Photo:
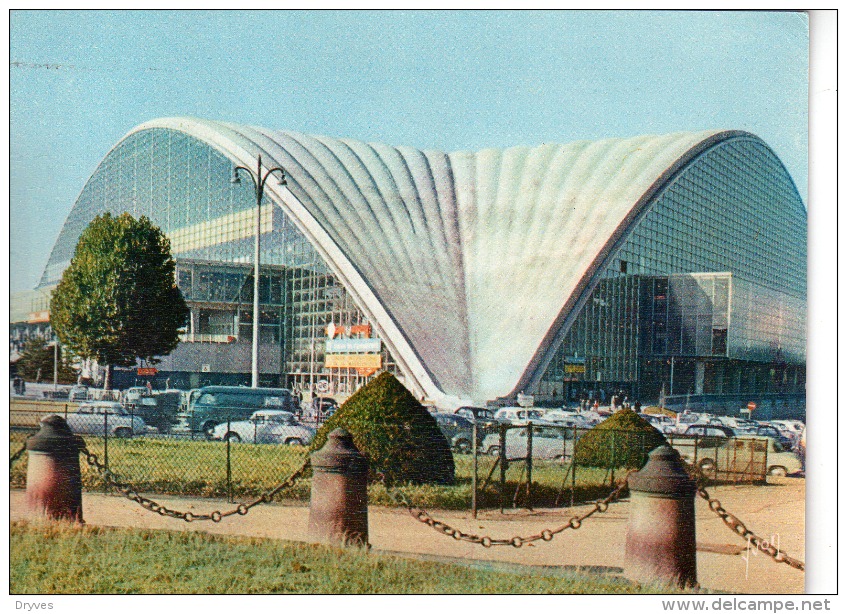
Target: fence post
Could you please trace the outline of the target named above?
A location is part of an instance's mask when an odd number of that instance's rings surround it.
[[[533,446],[533,426],[531,420],[527,427],[527,447],[526,470],[527,476],[526,493],[527,501],[526,505],[528,509],[532,510],[532,492]]]
[[[230,428],[231,419],[228,415],[227,420],[227,428],[225,437],[226,441],[226,470],[227,492],[228,500],[231,504],[233,501],[231,473],[231,445]],[[254,444],[255,442],[255,435],[254,437]]]
[[[572,465],[571,484],[571,507],[573,507],[575,502],[575,490],[576,480],[577,460],[576,449],[578,437],[578,430],[576,425],[574,425],[574,432],[573,449],[571,467]]]
[[[614,487],[615,479],[615,466],[617,461],[616,458],[616,448],[617,430],[613,430],[612,433],[611,465],[610,470],[611,474],[610,479],[610,485]]]
[[[310,504],[309,531],[312,538],[320,542],[341,545],[368,546],[368,495],[367,491],[368,469],[367,459],[356,448],[351,434],[344,429],[338,428],[331,432],[324,447],[310,456],[313,473]]]
[[[683,587],[697,585],[694,499],[697,489],[695,482],[690,478],[678,453],[671,446],[663,445],[652,451],[644,468],[630,476],[628,480],[631,498],[626,540],[624,567],[626,578],[642,583],[673,583]]]
[[[477,508],[478,466],[478,418],[473,421],[472,440],[473,468],[472,477],[472,499],[471,503],[472,509],[472,516],[475,520],[477,517]]]
[[[500,448],[499,452],[500,464],[500,512],[503,513],[506,505],[506,472],[507,468],[506,451],[506,441],[507,425],[501,423],[500,428]]]
[[[27,440],[26,446],[28,457],[26,496],[27,507],[37,514],[53,519],[68,519],[83,523],[82,506],[82,490],[79,454],[84,444],[82,439],[73,433],[65,420],[60,415],[52,415],[41,419],[39,432]]]

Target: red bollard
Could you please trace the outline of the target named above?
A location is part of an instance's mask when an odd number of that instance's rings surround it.
[[[322,449],[312,454],[311,463],[313,470],[309,524],[309,533],[316,541],[338,545],[353,545],[366,546],[368,542],[367,490],[368,468],[367,460],[355,447],[351,433],[338,427],[330,433],[327,442]]]
[[[82,523],[82,488],[79,455],[84,443],[80,437],[74,435],[64,418],[58,415],[52,415],[42,419],[40,431],[28,440],[26,445],[28,456],[26,499],[28,508],[36,514],[52,519],[71,520]]]
[[[669,583],[684,587],[697,586],[695,520],[694,503],[696,484],[689,476],[677,451],[665,444],[652,451],[645,467],[628,478],[630,493],[630,515],[627,533],[624,569],[626,578],[645,584],[662,584]]]

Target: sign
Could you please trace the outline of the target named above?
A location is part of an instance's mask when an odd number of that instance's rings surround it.
[[[316,387],[317,391],[321,393],[325,393],[328,392],[329,388],[329,382],[326,380],[322,379],[317,382]]]
[[[352,338],[348,339],[328,339],[326,343],[326,352],[334,354],[357,353],[379,353],[381,350],[381,339],[367,339]]]
[[[45,323],[49,322],[49,310],[43,310],[41,311],[33,312],[29,313],[27,321],[29,323]]]
[[[356,369],[357,374],[364,377],[367,377],[374,374],[376,372],[376,368],[363,368],[361,367]]]
[[[325,367],[330,368],[368,368],[379,369],[382,365],[382,356],[379,354],[326,354],[325,359]]]
[[[584,364],[565,364],[564,369],[565,373],[573,374],[578,373],[585,373],[586,369]]]
[[[334,338],[338,334],[343,334],[344,330],[343,327],[337,327],[332,321],[326,328],[327,337],[330,339]]]
[[[156,368],[137,368],[137,375],[142,376],[154,376],[158,373]]]
[[[350,335],[360,335],[366,337],[371,337],[371,327],[369,323],[364,325],[354,325],[350,327]]]
[[[752,411],[756,409],[757,407],[756,403],[754,402],[748,402],[747,406],[747,410],[750,411]]]
[[[205,373],[209,373],[211,370],[210,365],[208,364],[202,364],[201,367],[201,372]]]

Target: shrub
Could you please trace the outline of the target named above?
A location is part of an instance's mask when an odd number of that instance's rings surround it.
[[[630,409],[622,409],[583,435],[577,443],[575,451],[575,460],[580,465],[600,467],[616,467],[639,468],[645,464],[649,452],[658,446],[666,443],[664,435]]]
[[[330,432],[341,426],[350,432],[359,451],[368,458],[372,477],[378,472],[384,473],[388,482],[400,482],[450,484],[454,482],[454,463],[449,444],[432,416],[394,376],[388,373],[383,373],[356,392],[318,430],[311,447],[315,451],[324,445]]]

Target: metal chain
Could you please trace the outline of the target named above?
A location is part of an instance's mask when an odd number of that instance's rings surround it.
[[[805,572],[805,563],[788,555],[748,529],[740,519],[723,508],[719,500],[711,497],[702,484],[702,480],[698,481],[697,492],[708,504],[710,510],[720,517],[723,521],[734,533],[747,540],[760,551],[765,553],[776,562],[786,564],[791,567]]]
[[[197,514],[190,512],[182,512],[170,509],[152,500],[137,493],[132,486],[118,480],[113,472],[99,461],[98,457],[83,446],[80,451],[85,454],[87,463],[98,471],[108,485],[116,489],[129,499],[137,503],[146,509],[164,516],[182,519],[187,522],[210,520],[217,523],[226,517],[234,515],[246,515],[252,508],[260,503],[268,503],[279,492],[294,485],[310,465],[311,457],[307,456],[302,465],[285,480],[275,487],[267,491],[249,503],[241,504],[230,510],[223,512],[217,510],[207,514]]]
[[[581,515],[570,518],[567,523],[553,529],[546,529],[537,534],[526,536],[515,536],[509,539],[498,539],[463,532],[431,517],[426,511],[413,505],[402,491],[398,489],[391,490],[386,483],[384,474],[379,474],[388,494],[394,502],[407,508],[411,515],[419,521],[439,532],[454,539],[482,545],[487,548],[494,546],[512,546],[519,549],[524,544],[542,540],[548,543],[558,534],[567,529],[579,529],[583,521],[598,512],[602,513],[606,511],[610,503],[616,500],[627,486],[627,481],[631,471],[619,483],[605,499],[596,501],[593,508]]]

